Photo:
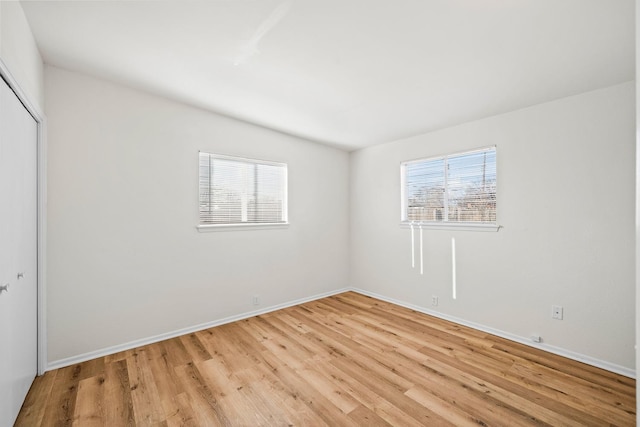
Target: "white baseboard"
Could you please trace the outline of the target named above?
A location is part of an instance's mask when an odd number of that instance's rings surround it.
[[[327,297],[346,292],[351,290],[351,288],[340,289],[295,300],[290,301],[261,309],[219,319],[189,327],[165,333],[150,337],[132,341],[122,344],[108,347],[74,356],[49,362],[46,370],[48,371],[72,365],[119,352],[166,340],[221,325],[230,323],[263,314]]]
[[[445,320],[507,339],[524,345],[542,350],[612,372],[634,379],[636,378],[636,371],[632,369],[598,359],[565,349],[543,343],[536,343],[532,342],[527,338],[499,330],[452,316],[431,310],[402,301],[391,298],[372,292],[357,288],[351,288],[350,290],[361,294],[426,314]]]
[[[636,379],[636,371],[631,369],[558,347],[542,343],[533,343],[528,338],[523,337],[428,309],[361,289],[352,287],[348,287],[299,299],[252,311],[169,332],[146,338],[141,339],[54,361],[48,363],[47,371],[64,367],[123,351],[188,334],[213,327],[233,322],[331,296],[345,292],[352,291],[400,306],[494,335],[535,348],[565,357],[632,378]]]

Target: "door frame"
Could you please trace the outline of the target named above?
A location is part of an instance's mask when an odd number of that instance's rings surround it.
[[[47,345],[46,322],[46,239],[47,181],[47,175],[46,166],[47,162],[46,123],[46,117],[37,105],[33,103],[22,89],[4,61],[0,57],[0,77],[4,80],[36,122],[37,126],[37,270],[37,375],[43,375],[47,369]]]

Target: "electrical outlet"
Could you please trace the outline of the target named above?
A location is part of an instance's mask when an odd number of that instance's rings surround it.
[[[535,334],[530,336],[531,340],[531,341],[537,343],[541,343],[542,341],[542,340],[541,336]]]
[[[561,306],[556,305],[552,306],[552,317],[553,319],[562,320],[563,318],[563,307]]]
[[[254,295],[252,301],[254,306],[256,306],[260,305],[260,299],[259,295]]]
[[[432,306],[438,306],[438,296],[434,296],[436,295],[432,296],[431,303]]]

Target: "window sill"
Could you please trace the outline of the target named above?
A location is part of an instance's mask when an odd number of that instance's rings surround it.
[[[495,224],[458,223],[445,223],[423,222],[413,222],[414,229],[417,229],[421,226],[423,230],[433,230],[456,231],[492,232],[497,232],[502,226]],[[410,222],[401,222],[399,227],[408,229],[412,227]]]
[[[200,232],[209,232],[228,231],[251,230],[274,229],[280,229],[289,227],[289,222],[285,223],[255,223],[233,224],[200,225],[196,226],[197,230]]]

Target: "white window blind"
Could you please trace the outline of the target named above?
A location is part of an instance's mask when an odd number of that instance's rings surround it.
[[[423,159],[401,163],[402,185],[402,221],[407,222],[437,223],[496,224],[496,194],[497,184],[496,161],[496,147],[491,147],[442,157]]]
[[[280,224],[287,223],[287,165],[282,163],[232,157],[200,152],[199,157],[199,209],[200,225]]]

